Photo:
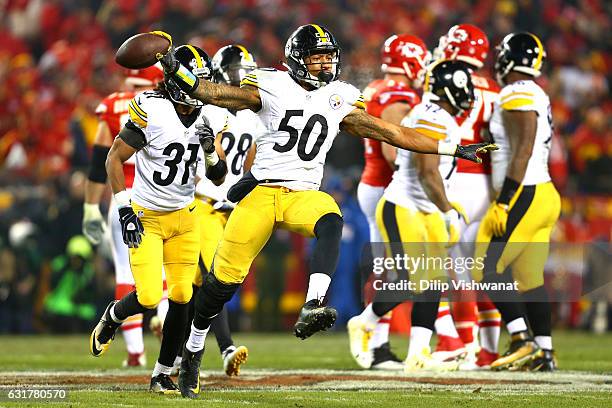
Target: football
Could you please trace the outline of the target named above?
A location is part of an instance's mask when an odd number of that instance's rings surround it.
[[[148,67],[154,65],[157,61],[156,56],[157,52],[162,54],[166,53],[171,44],[170,37],[167,37],[160,33],[152,32],[147,33],[141,33],[128,38],[119,48],[116,53],[115,58],[116,63],[126,68],[133,69],[139,69]]]

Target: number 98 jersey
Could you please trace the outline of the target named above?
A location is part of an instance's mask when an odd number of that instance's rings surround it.
[[[339,126],[345,116],[357,107],[365,109],[363,97],[358,89],[351,85],[342,81],[334,81],[318,89],[308,91],[301,87],[287,72],[270,69],[258,69],[248,74],[241,84],[258,87],[262,105],[258,115],[267,131],[258,139],[256,156],[251,172],[259,181],[272,180],[272,184],[284,186],[294,190],[319,190],[326,156],[339,130]]]
[[[226,128],[221,132],[221,145],[225,153],[228,171],[224,183],[219,186],[215,186],[209,179],[205,177],[205,170],[204,166],[198,167],[198,173],[200,180],[196,187],[196,193],[213,199],[217,201],[227,201],[227,191],[242,177],[244,164],[248,152],[252,146],[265,131],[265,128],[255,113],[248,109],[236,112],[236,115],[226,110],[228,119]]]
[[[136,154],[136,172],[131,194],[132,201],[148,209],[158,211],[174,211],[185,207],[194,200],[195,186],[195,176],[198,165],[204,166],[203,157],[195,127],[197,123],[208,121],[215,134],[223,129],[227,121],[226,111],[220,108],[208,105],[200,109],[197,118],[188,128],[182,123],[171,101],[157,91],[146,91],[135,96],[129,105],[130,122],[142,131],[143,139]]]

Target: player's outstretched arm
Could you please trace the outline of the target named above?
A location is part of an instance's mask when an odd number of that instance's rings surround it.
[[[172,46],[166,54],[158,57],[160,62],[164,68],[164,75],[166,80],[174,82],[179,88],[191,96],[207,104],[212,104],[221,107],[233,110],[238,110],[249,109],[257,113],[262,107],[259,91],[256,87],[248,86],[239,88],[224,84],[219,84],[200,79],[192,74],[191,71],[186,68],[176,60]]]
[[[496,150],[497,146],[486,143],[482,143],[463,146],[434,140],[423,135],[410,128],[395,125],[384,121],[366,113],[363,109],[356,108],[344,118],[341,124],[341,129],[353,135],[364,138],[370,138],[382,141],[400,148],[421,153],[448,155],[480,163],[481,159],[477,155],[477,153],[485,153],[492,150]]]

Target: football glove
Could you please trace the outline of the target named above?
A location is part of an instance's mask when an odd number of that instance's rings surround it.
[[[82,223],[82,230],[83,234],[92,244],[97,245],[101,242],[106,230],[106,224],[99,209],[98,204],[94,204],[84,203],[83,209],[84,213]]]
[[[122,229],[122,235],[124,243],[130,248],[138,248],[142,240],[141,234],[142,236],[144,233],[144,228],[141,221],[134,212],[131,206],[125,206],[118,209],[120,221]]]
[[[454,208],[442,214],[448,234],[449,239],[448,242],[448,246],[451,246],[457,243],[461,234],[462,228],[461,214]]]
[[[201,146],[206,154],[210,154],[215,152],[215,136],[212,129],[207,121],[195,124],[195,133],[198,137]]]
[[[462,145],[458,145],[454,155],[456,157],[472,161],[477,163],[481,163],[482,159],[477,155],[480,153],[485,153],[499,149],[497,145],[489,143],[475,143],[477,144]]]
[[[509,208],[508,205],[499,203],[497,202],[493,202],[487,211],[483,220],[483,222],[487,223],[490,230],[494,236],[499,237],[503,236],[506,232],[506,229],[508,217],[508,212]]]
[[[174,47],[171,45],[165,54],[157,53],[156,57],[163,67],[165,82],[169,82],[189,94],[198,88],[199,80],[190,70],[185,67],[176,59]]]

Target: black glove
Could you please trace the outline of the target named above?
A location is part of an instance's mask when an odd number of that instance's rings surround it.
[[[476,144],[462,145],[458,145],[454,155],[456,157],[472,161],[477,163],[481,163],[482,161],[480,157],[476,154],[485,153],[499,149],[497,145],[489,143],[478,143]]]
[[[183,66],[181,64],[175,57],[175,51],[172,45],[164,55],[159,53],[155,56],[164,68],[164,78],[167,85],[170,82],[177,87],[189,94],[198,88],[199,80],[190,70]]]
[[[215,150],[215,136],[212,129],[207,121],[202,122],[204,123],[199,123],[195,124],[196,132],[195,132],[204,151],[207,154],[213,153]]]
[[[138,248],[142,240],[141,234],[144,234],[144,228],[140,220],[129,205],[118,209],[122,231],[123,242],[130,248]]]

